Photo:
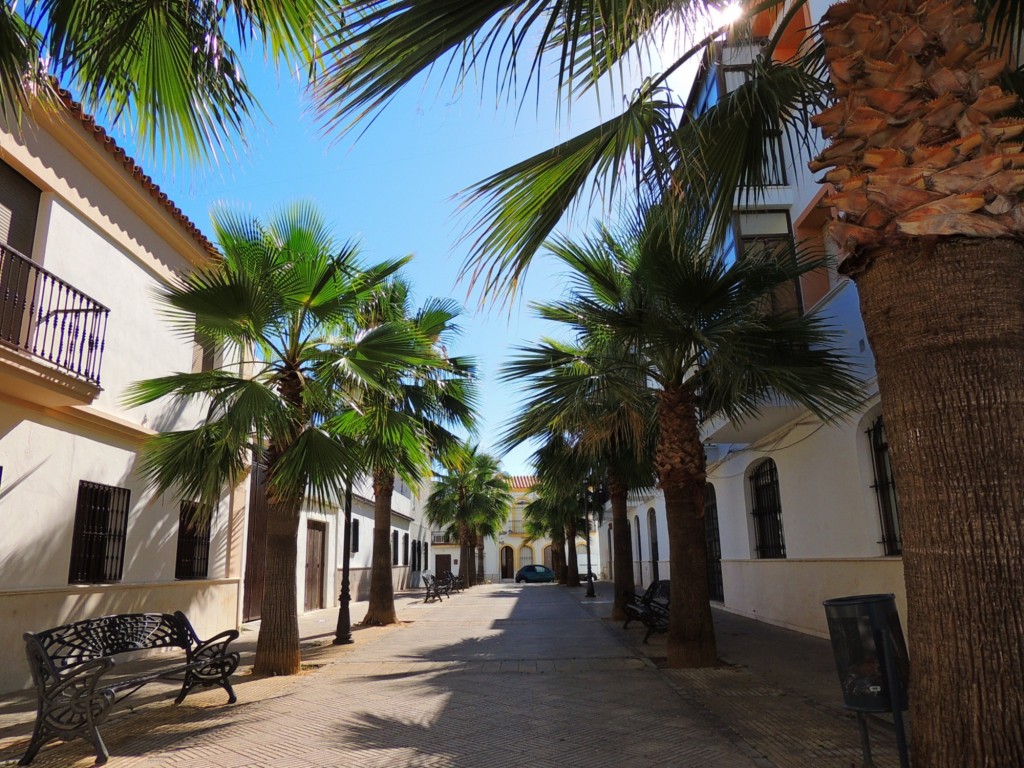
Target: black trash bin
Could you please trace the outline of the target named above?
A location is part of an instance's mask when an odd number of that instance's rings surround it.
[[[824,601],[828,627],[845,706],[849,709],[861,712],[901,712],[907,709],[908,674],[909,670],[907,650],[893,594],[876,594],[836,598]],[[890,674],[889,665],[893,667],[894,674]]]

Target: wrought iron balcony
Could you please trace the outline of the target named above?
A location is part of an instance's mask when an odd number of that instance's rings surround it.
[[[99,385],[101,362],[105,344],[105,335],[109,309],[5,244],[0,242],[0,342],[22,350],[92,384]]]
[[[446,532],[439,532],[435,531],[431,533],[431,544],[454,544],[458,543],[457,538],[452,536]]]
[[[524,522],[520,520],[510,520],[508,523],[508,528],[507,530],[508,534],[521,535],[525,535],[526,531]]]

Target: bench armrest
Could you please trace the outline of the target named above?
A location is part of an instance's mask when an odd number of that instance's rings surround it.
[[[227,650],[227,646],[239,636],[238,631],[233,629],[221,632],[204,641],[197,643],[191,651],[192,658],[211,658],[217,656],[224,656]]]
[[[106,671],[115,665],[115,661],[108,657],[104,657],[79,664],[66,671],[58,672],[58,676],[55,682],[46,688],[45,699],[52,699],[58,696],[67,696],[71,698],[76,698],[83,695],[92,696],[101,677]]]

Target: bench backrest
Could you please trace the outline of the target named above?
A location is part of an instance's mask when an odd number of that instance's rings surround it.
[[[655,600],[664,602],[668,602],[670,594],[670,580],[660,580],[651,583],[645,593],[642,599],[645,604],[649,604]]]
[[[177,646],[187,651],[192,647],[193,632],[182,614],[136,613],[91,618],[35,633],[25,633],[25,639],[30,647],[34,645],[58,671],[96,659],[127,652]]]

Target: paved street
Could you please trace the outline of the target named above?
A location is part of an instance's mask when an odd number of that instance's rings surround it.
[[[833,682],[834,703],[827,703],[830,659],[826,643],[723,614],[718,619],[723,658],[734,663],[719,669],[683,672],[659,669],[664,637],[641,646],[642,628],[626,630],[605,619],[611,607],[603,584],[598,599],[587,602],[579,591],[552,585],[483,585],[438,603],[424,604],[418,593],[398,597],[401,627],[357,629],[353,646],[328,646],[336,610],[304,616],[306,672],[299,677],[258,679],[242,671],[235,684],[240,703],[226,707],[222,690],[192,695],[177,708],[166,693],[144,689],[101,729],[111,753],[110,768],[174,766],[308,768],[312,766],[581,766],[695,766],[717,768],[861,765],[855,721],[838,706],[838,686]],[[33,716],[26,696],[0,698],[0,765],[13,764],[24,750]],[[90,749],[82,741],[45,746],[33,766],[92,766]],[[876,722],[872,735],[878,767],[893,766],[892,734]],[[242,645],[252,648],[256,632],[243,632]],[[801,657],[810,672],[798,681]],[[352,614],[358,619],[366,607],[356,604]]]

